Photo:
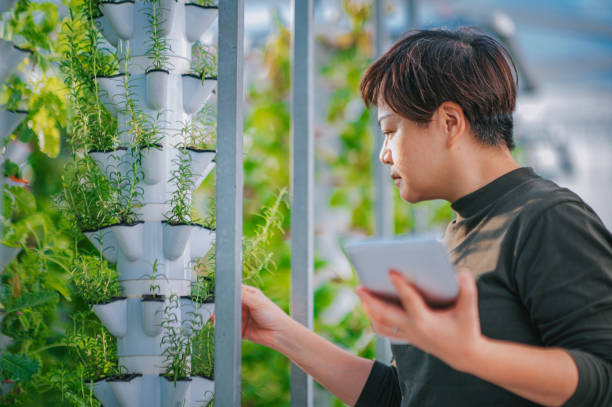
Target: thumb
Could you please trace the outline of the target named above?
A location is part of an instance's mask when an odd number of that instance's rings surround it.
[[[471,317],[478,316],[478,299],[476,281],[472,274],[469,270],[463,269],[458,273],[459,291],[456,307],[461,313]]]

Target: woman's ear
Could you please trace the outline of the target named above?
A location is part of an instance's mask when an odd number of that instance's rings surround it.
[[[442,132],[446,139],[446,146],[449,148],[453,146],[464,134],[466,129],[466,120],[462,108],[457,103],[446,101],[441,104],[437,109],[438,119]]]

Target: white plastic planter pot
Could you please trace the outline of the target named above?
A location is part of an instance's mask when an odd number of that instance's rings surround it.
[[[176,382],[171,378],[165,376],[161,376],[161,385],[162,399],[163,401],[162,406],[173,407],[183,407],[185,398],[190,389],[191,383],[191,379],[189,378],[176,380]]]
[[[100,32],[106,40],[110,44],[114,47],[117,47],[119,38],[114,30],[104,15],[101,15],[95,19],[94,23],[96,27]]]
[[[89,154],[99,168],[108,180],[112,180],[121,178],[121,172],[127,163],[126,159],[128,156],[128,152],[127,148],[122,147],[109,151],[90,151]]]
[[[214,395],[215,387],[214,381],[209,378],[201,376],[192,376],[191,396],[192,406],[206,406],[212,399]]]
[[[186,37],[189,42],[195,42],[199,40],[207,29],[208,29],[214,20],[218,15],[218,7],[210,7],[200,6],[198,3],[185,3],[185,25]]]
[[[99,87],[99,95],[102,102],[111,112],[116,113],[125,110],[125,74],[119,74],[111,76],[100,76],[96,77]]]
[[[154,110],[160,110],[166,108],[168,90],[169,72],[162,69],[147,70],[146,77],[146,85],[147,99],[149,107]]]
[[[154,185],[160,182],[164,175],[164,153],[162,145],[156,145],[156,146],[143,149],[142,152],[142,166],[144,174],[144,182],[149,185]]]
[[[183,109],[188,114],[192,114],[200,110],[205,104],[216,87],[217,83],[217,78],[205,78],[203,82],[200,76],[190,74],[183,74],[182,77],[183,101]]]
[[[142,323],[145,334],[150,337],[155,337],[159,335],[162,329],[161,324],[163,317],[163,312],[165,297],[163,296],[152,296],[144,295],[141,300],[142,310]]]
[[[0,110],[0,139],[8,138],[15,130],[18,126],[26,117],[28,113],[27,111],[11,111],[7,110],[2,107]]]
[[[13,8],[17,1],[18,0],[3,0],[0,4],[0,13],[3,13],[8,11],[12,9]]]
[[[102,251],[104,258],[108,261],[112,263],[117,263],[117,242],[115,237],[110,228],[106,227],[96,230],[83,232],[88,239],[98,250]]]
[[[177,0],[161,0],[160,18],[161,22],[160,26],[163,33],[161,34],[164,36],[169,36],[171,32],[174,25],[174,21],[176,13],[179,3]]]
[[[174,260],[183,255],[190,237],[195,230],[201,228],[201,226],[193,224],[171,224],[167,222],[163,222],[163,232],[164,256],[170,260]]]
[[[122,377],[107,379],[107,381],[116,399],[121,407],[135,407],[140,406],[142,375],[140,374],[133,374]]]
[[[25,50],[15,46],[12,42],[0,39],[0,54],[2,57],[0,60],[0,82],[4,82],[9,75],[14,72],[19,65],[26,57],[30,55],[30,51]]]
[[[209,302],[202,303],[194,301],[191,296],[185,296],[180,298],[181,316],[181,322],[184,335],[188,337],[192,335],[193,327],[196,327],[205,325],[211,317],[214,312],[215,308],[214,302],[207,303]]]
[[[190,240],[190,256],[193,261],[205,255],[211,248],[215,240],[215,231],[208,228],[200,227],[194,230],[193,235]]]
[[[93,382],[92,384],[88,383],[96,399],[105,407],[118,407],[119,405],[109,385],[106,380],[102,379]]]
[[[191,162],[191,167],[192,177],[191,181],[196,188],[198,188],[200,184],[207,176],[215,166],[214,159],[216,155],[216,150],[200,150],[191,148],[187,148],[185,153],[188,154]]]
[[[11,247],[0,244],[0,272],[16,257],[20,250],[20,247]]]
[[[104,15],[105,16],[117,35],[122,39],[127,40],[132,38],[133,32],[134,0],[130,1],[125,1],[115,2],[103,1],[100,5],[101,10]]]
[[[122,297],[104,304],[96,304],[92,306],[95,313],[113,336],[120,338],[126,335],[127,331],[127,298]]]
[[[143,240],[144,222],[139,222],[134,224],[117,224],[109,227],[115,236],[120,249],[127,259],[133,261],[137,260],[143,255]]]

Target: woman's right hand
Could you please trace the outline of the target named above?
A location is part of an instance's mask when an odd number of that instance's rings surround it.
[[[295,322],[279,307],[268,298],[257,288],[245,285],[242,285],[242,338],[274,349],[277,342],[278,336],[291,327]]]

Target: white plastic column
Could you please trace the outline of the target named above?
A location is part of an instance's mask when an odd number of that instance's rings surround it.
[[[313,252],[314,236],[313,216],[314,200],[314,182],[313,91],[313,0],[293,0],[292,114],[292,182],[291,205],[291,314],[294,319],[312,330],[313,324],[313,272],[314,256]],[[312,407],[312,378],[293,363],[291,369],[291,407]]]
[[[384,237],[394,235],[393,193],[389,170],[380,162],[379,155],[383,140],[377,118],[377,110],[372,108],[372,114],[373,118],[372,123],[375,142],[373,152],[373,182],[375,190],[375,232],[376,236]],[[384,24],[384,0],[375,0],[374,6],[375,40],[375,58],[379,57],[384,53],[386,34]],[[376,354],[376,358],[385,363],[389,363],[391,359],[391,355],[389,341],[384,338],[380,337],[377,339]]]
[[[241,380],[241,299],[242,251],[243,169],[243,61],[244,7],[243,0],[221,0],[219,5],[218,133],[217,144],[217,233],[216,256],[216,288],[215,369],[215,405],[240,407]]]

